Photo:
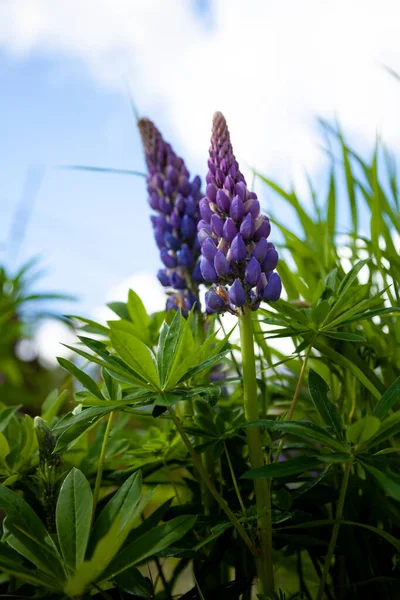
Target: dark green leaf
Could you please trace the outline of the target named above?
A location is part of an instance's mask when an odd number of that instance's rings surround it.
[[[249,470],[240,477],[243,479],[274,478],[287,477],[310,471],[314,471],[320,468],[321,462],[318,458],[312,457],[296,457],[289,460],[270,464],[254,469]]]
[[[386,391],[376,405],[374,409],[372,414],[380,419],[386,416],[386,415],[392,408],[396,403],[400,401],[400,376]]]
[[[332,427],[339,439],[342,437],[342,432],[343,428],[338,410],[334,404],[328,400],[327,395],[329,391],[329,387],[328,386],[321,376],[311,369],[310,369],[308,381],[309,388],[312,399],[316,408],[324,422],[330,427]]]

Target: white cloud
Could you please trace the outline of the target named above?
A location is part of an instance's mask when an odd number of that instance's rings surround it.
[[[17,55],[24,56],[35,50],[75,57],[82,60],[93,77],[103,84],[120,86],[128,75],[136,100],[143,111],[164,113],[192,160],[204,161],[208,145],[211,116],[215,109],[223,110],[228,118],[239,158],[270,172],[302,181],[304,168],[315,171],[324,157],[317,148],[314,115],[330,117],[338,116],[345,127],[362,140],[372,141],[378,129],[391,144],[400,145],[400,122],[397,117],[400,90],[395,82],[381,67],[382,62],[400,71],[399,3],[394,0],[354,0],[350,1],[288,0],[280,3],[270,0],[215,0],[212,4],[212,26],[207,28],[188,0],[42,0],[6,0],[0,4],[0,45]]]
[[[126,302],[128,297],[128,293],[130,289],[134,290],[141,298],[148,312],[151,313],[163,310],[165,308],[166,298],[164,290],[156,277],[150,274],[139,272],[123,281],[109,291],[105,300],[105,304],[111,302],[119,301]],[[116,318],[114,313],[105,305],[95,309],[94,314],[94,319],[101,323],[105,323],[109,320]]]
[[[212,23],[208,28],[195,12],[189,0],[5,0],[0,3],[0,47],[22,59],[33,52],[77,58],[85,65],[90,75],[102,85],[124,88],[126,77],[141,111],[158,116],[173,132],[193,164],[205,165],[212,115],[216,109],[224,111],[229,123],[238,159],[283,180],[303,181],[304,168],[313,175],[325,159],[317,146],[320,141],[315,134],[315,117],[338,118],[357,143],[371,145],[378,130],[394,149],[400,148],[400,121],[398,117],[400,85],[383,70],[382,63],[400,72],[399,2],[395,0],[326,0],[288,0],[281,2],[270,0],[216,0],[211,3]],[[139,274],[111,292],[109,300],[125,300],[128,288],[132,287],[140,293],[150,311],[164,307],[163,291],[151,276]],[[97,319],[109,318],[104,312],[97,311]]]

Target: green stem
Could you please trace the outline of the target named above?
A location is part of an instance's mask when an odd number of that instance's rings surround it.
[[[239,503],[241,507],[241,509],[244,515],[246,514],[246,511],[242,498],[237,482],[232,463],[227,447],[225,441],[224,444],[224,448],[226,456],[233,483]]]
[[[93,519],[97,505],[100,491],[103,472],[104,468],[105,456],[112,424],[114,414],[114,410],[109,414],[106,429],[104,435],[103,440],[98,466],[93,497]]]
[[[343,477],[336,513],[336,522],[333,528],[331,538],[328,549],[328,552],[326,556],[322,575],[316,600],[323,600],[324,592],[331,563],[334,553],[338,535],[340,526],[340,522],[342,518],[345,499],[348,483],[352,464],[350,460],[346,465],[344,472]]]
[[[274,578],[272,554],[272,530],[270,484],[269,480],[263,478],[254,480],[258,525],[260,536],[261,556],[257,562],[257,568],[259,580],[259,592],[266,595],[271,594],[274,588]],[[253,328],[251,313],[249,309],[244,309],[243,314],[239,316],[239,322],[242,358],[243,382],[245,415],[247,422],[257,421],[259,416],[257,397],[256,367],[255,362]],[[264,466],[264,457],[260,427],[248,427],[247,432],[250,460],[252,469]]]
[[[306,368],[310,355],[312,349],[316,338],[319,332],[315,332],[306,353],[300,372],[296,387],[286,420],[291,420],[295,409],[296,404],[300,391],[302,383]],[[274,459],[274,462],[278,462],[282,449],[284,441],[285,440],[281,439],[278,446]]]
[[[254,554],[255,550],[251,541],[244,528],[215,487],[211,481],[204,467],[200,457],[196,452],[179,419],[171,406],[168,410],[173,421],[192,459],[194,465],[209,490],[236,530],[248,547],[250,551]]]

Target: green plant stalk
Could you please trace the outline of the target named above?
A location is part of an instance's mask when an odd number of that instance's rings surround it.
[[[243,526],[234,514],[226,502],[219,493],[210,479],[204,467],[200,457],[196,452],[180,421],[172,407],[169,407],[168,410],[172,420],[174,423],[192,459],[193,463],[202,479],[220,507],[225,513],[230,521],[249,549],[254,555],[255,549]]]
[[[104,467],[105,457],[110,433],[114,414],[113,410],[108,417],[106,429],[104,434],[102,446],[98,465],[96,478],[94,491],[93,496],[93,519],[94,519],[96,507],[98,502],[101,485],[102,478]]]
[[[200,476],[199,482],[201,494],[204,506],[204,513],[206,516],[210,515],[213,504],[213,497],[201,477]],[[212,451],[209,447],[201,456],[202,463],[212,482],[214,481],[214,465]],[[197,332],[198,340],[201,345],[205,342],[206,336],[206,322],[201,313],[198,315]],[[196,443],[205,443],[206,439],[199,437],[201,438],[196,439]],[[210,382],[206,374],[203,378],[205,386]],[[192,410],[192,416],[193,414],[193,408]],[[190,400],[186,402],[191,402]]]
[[[292,419],[295,408],[300,391],[306,368],[310,355],[312,349],[316,338],[319,332],[315,332],[306,353],[300,372],[296,387],[288,413],[286,421]],[[284,440],[281,438],[274,458],[274,462],[278,462],[283,446]]]
[[[268,479],[254,479],[258,525],[260,536],[261,556],[257,561],[257,569],[259,580],[259,593],[268,595],[272,593],[274,588],[274,578],[272,554],[272,528],[270,486]],[[257,398],[256,365],[255,361],[253,327],[250,309],[245,308],[239,318],[239,322],[242,358],[243,382],[245,415],[247,422],[256,421],[259,417]],[[250,460],[252,469],[264,466],[264,456],[260,428],[256,427],[248,427],[247,432]]]
[[[224,448],[227,459],[228,464],[232,479],[236,494],[242,511],[244,515],[246,514],[246,510],[243,501],[234,471],[231,459],[225,442],[224,443]]]
[[[346,464],[343,476],[337,508],[336,513],[336,522],[333,528],[327,554],[325,560],[322,576],[320,582],[316,600],[323,600],[327,579],[331,563],[334,553],[338,535],[340,526],[340,522],[342,518],[345,499],[352,464],[350,460]]]

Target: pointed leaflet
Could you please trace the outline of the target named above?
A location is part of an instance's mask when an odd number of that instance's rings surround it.
[[[65,562],[73,571],[83,563],[85,556],[89,536],[92,514],[92,494],[90,486],[83,473],[74,467],[65,479],[61,487],[56,508],[56,520],[57,532],[60,548]]]
[[[0,566],[1,570],[19,580],[29,583],[39,589],[43,587],[55,591],[61,591],[62,587],[59,582],[52,578],[48,577],[42,572],[27,568],[26,564],[21,555],[5,543],[0,543]]]
[[[286,477],[299,474],[308,471],[314,471],[321,466],[321,461],[315,457],[296,457],[289,460],[281,462],[273,463],[254,469],[249,470],[242,475],[240,479],[278,478],[281,477]]]
[[[55,451],[58,452],[80,437],[83,433],[93,426],[104,416],[113,410],[113,405],[105,407],[91,407],[83,410],[77,414],[71,412],[64,416],[56,425],[53,429],[53,433],[57,436],[57,442]]]
[[[96,397],[102,400],[105,400],[100,390],[94,380],[70,361],[61,357],[57,357],[57,360],[61,366],[74,376],[82,385]]]
[[[151,384],[158,390],[160,387],[160,380],[152,354],[148,347],[136,337],[122,330],[117,321],[110,324],[111,334],[110,339],[115,350],[126,363],[130,367],[140,376]]]
[[[376,434],[380,427],[380,420],[376,417],[368,415],[360,420],[358,420],[354,423],[347,429],[346,436],[347,440],[352,443],[357,444],[362,444],[371,438]]]
[[[66,347],[78,354],[87,360],[105,368],[116,377],[120,381],[140,386],[143,386],[144,382],[143,378],[141,378],[118,357],[109,353],[103,344],[94,340],[82,336],[78,336],[78,339],[99,356],[94,355],[77,348],[65,344]]]
[[[132,290],[129,289],[127,307],[133,328],[137,331],[135,335],[145,343],[150,343],[149,327],[150,323],[150,318],[146,311],[143,303],[139,296]]]
[[[360,461],[365,470],[369,473],[383,491],[389,496],[400,502],[400,477],[394,473],[388,472],[384,472],[374,467],[370,464],[363,461]]]
[[[247,423],[245,427],[257,426],[264,427],[270,430],[274,430],[279,431],[305,439],[309,441],[316,441],[330,448],[339,452],[343,452],[345,446],[332,437],[322,428],[310,422],[304,421],[286,421],[258,420],[258,421]]]
[[[350,288],[356,280],[358,275],[361,270],[370,260],[370,258],[360,261],[347,273],[342,281],[339,286],[337,293],[338,297],[331,310],[325,319],[325,323],[329,322],[333,317],[339,313],[341,307],[343,306],[351,292]]]
[[[121,529],[125,527],[129,522],[140,499],[142,487],[142,479],[141,472],[139,471],[130,476],[107,504],[100,514],[95,523],[93,529],[90,539],[90,548],[94,549],[96,545],[106,534],[115,519],[119,516],[119,521]]]
[[[166,390],[172,389],[179,381],[183,376],[196,362],[197,355],[195,351],[195,344],[191,330],[191,322],[192,314],[182,323],[175,348],[173,358],[164,388]]]
[[[372,437],[363,445],[363,449],[369,448],[379,444],[396,435],[400,434],[400,410],[383,421],[380,428],[376,434]]]
[[[64,574],[59,556],[55,545],[44,526],[42,522],[36,514],[20,495],[3,486],[0,486],[0,507],[7,515],[3,523],[4,531],[4,537],[7,541],[9,545],[44,572],[59,579],[64,579]]]
[[[165,321],[161,330],[157,352],[157,363],[161,384],[163,387],[168,378],[178,342],[182,324],[183,322],[183,318],[180,311],[176,311],[174,316],[170,325]]]
[[[395,404],[400,401],[400,376],[386,391],[376,405],[374,409],[372,415],[381,419],[382,419]]]
[[[342,431],[343,427],[341,421],[339,413],[336,406],[328,400],[327,395],[329,388],[325,381],[314,371],[310,369],[308,381],[309,389],[315,407],[321,416],[323,420],[328,426],[332,427],[338,437],[342,439]]]
[[[149,499],[149,495],[146,495],[135,507],[123,527],[121,522],[124,518],[124,514],[118,513],[104,536],[99,541],[95,547],[92,557],[81,565],[66,585],[64,589],[67,595],[74,597],[82,595],[85,590],[90,583],[104,578],[104,572],[108,565],[120,555],[120,550],[136,521],[143,511]]]
[[[183,537],[189,531],[193,528],[197,518],[196,516],[180,516],[169,521],[152,529],[125,547],[111,563],[103,574],[103,581],[115,576],[122,572],[126,569],[139,563],[147,558],[160,552]]]

